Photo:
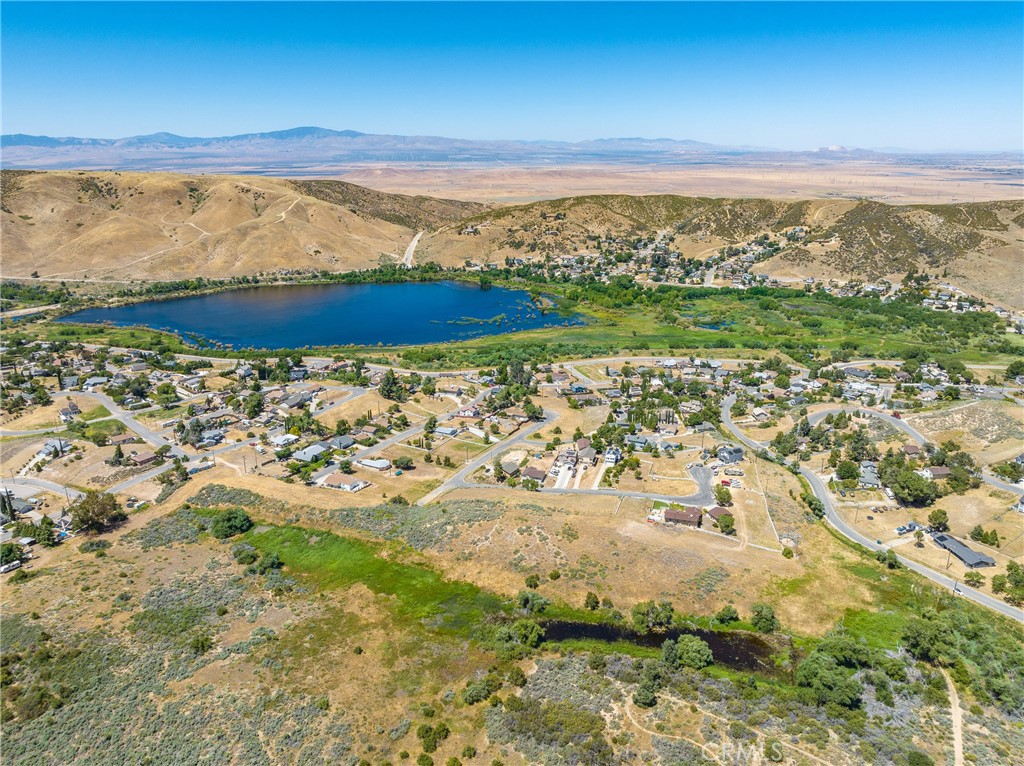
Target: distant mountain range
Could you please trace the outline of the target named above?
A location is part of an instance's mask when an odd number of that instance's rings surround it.
[[[59,169],[64,168],[157,170],[187,172],[295,173],[322,174],[339,168],[376,163],[441,163],[460,166],[554,166],[596,164],[650,164],[673,165],[761,161],[770,162],[801,161],[885,160],[893,155],[835,146],[807,152],[789,152],[764,148],[721,146],[689,140],[633,138],[607,138],[579,142],[457,139],[443,137],[386,135],[311,127],[300,127],[287,130],[216,137],[186,137],[164,132],[116,139],[42,136],[6,133],[0,139],[5,168]]]

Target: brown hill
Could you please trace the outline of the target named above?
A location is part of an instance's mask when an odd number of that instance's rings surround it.
[[[415,252],[415,261],[459,265],[467,261],[502,264],[507,257],[554,256],[596,251],[600,237],[627,239],[664,233],[673,248],[690,257],[706,258],[723,246],[802,225],[809,234],[801,245],[758,265],[758,271],[785,278],[819,277],[862,278],[899,277],[911,268],[941,274],[968,290],[1010,306],[1024,305],[1020,284],[1024,271],[1024,201],[928,205],[890,205],[871,200],[823,199],[802,201],[669,196],[587,195],[502,207],[381,192],[338,181],[295,181],[255,176],[190,176],[177,174],[64,171],[34,173],[2,171],[2,239],[4,276],[25,278],[36,271],[42,279],[92,280],[165,279],[196,276],[221,277],[267,272],[320,269],[342,271],[398,262],[417,231],[426,231]]]
[[[293,181],[251,176],[191,176],[163,173],[61,171],[38,173],[2,171],[2,240],[4,276],[25,277],[37,272],[41,278],[76,280],[175,279],[197,276],[220,277],[276,271],[322,269],[342,271],[398,261],[418,229],[430,229],[484,209],[479,204],[393,195],[332,181]]]
[[[596,251],[598,237],[629,239],[664,232],[673,248],[689,257],[707,258],[724,245],[742,242],[763,233],[776,234],[802,225],[809,232],[803,245],[758,265],[758,271],[789,278],[815,277],[864,278],[900,277],[910,269],[945,274],[968,290],[1014,307],[1024,305],[1020,284],[1024,271],[1024,201],[1013,201],[936,205],[891,205],[868,200],[818,200],[798,201],[685,197],[670,195],[596,195],[537,202],[485,211],[458,225],[443,228],[422,240],[416,253],[419,260],[432,258],[450,266],[466,259],[502,264],[506,257],[555,256]],[[463,234],[467,223],[476,225],[476,234]]]

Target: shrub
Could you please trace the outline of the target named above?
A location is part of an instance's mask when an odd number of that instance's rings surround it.
[[[738,612],[734,606],[730,604],[723,607],[715,616],[716,621],[727,624],[739,621],[739,616]]]
[[[501,688],[502,684],[501,680],[494,674],[488,674],[485,678],[478,680],[469,682],[463,691],[461,696],[465,703],[471,705],[484,701]]]
[[[111,542],[107,540],[87,540],[79,545],[79,551],[83,553],[93,553],[110,548],[111,546]]]
[[[237,563],[244,565],[249,565],[255,563],[258,558],[258,552],[254,547],[246,543],[240,543],[233,546],[231,552]]]
[[[769,604],[759,603],[753,605],[752,610],[751,622],[755,629],[764,633],[771,633],[777,630],[781,627],[780,623],[775,615],[773,608]]]
[[[546,610],[550,603],[549,599],[545,598],[535,591],[531,590],[525,590],[519,592],[516,597],[516,602],[519,607],[527,611],[535,613],[540,613]]]
[[[225,539],[245,532],[252,528],[253,522],[243,509],[235,507],[223,512],[214,520],[210,528],[211,535],[219,539]]]
[[[283,563],[276,552],[264,553],[260,560],[247,568],[246,573],[253,574],[265,575],[272,571],[283,567]]]

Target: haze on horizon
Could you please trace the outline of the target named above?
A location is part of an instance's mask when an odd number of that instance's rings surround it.
[[[472,139],[579,140],[634,136],[696,140],[714,144],[804,150],[831,145],[921,151],[1021,151],[1024,119],[1024,7],[1019,3],[720,3],[408,4],[260,3],[4,3],[2,36],[3,132],[102,138],[169,132],[187,136],[221,136],[311,125],[381,134],[430,135]]]

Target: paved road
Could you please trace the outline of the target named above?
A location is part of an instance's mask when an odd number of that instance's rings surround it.
[[[808,417],[808,421],[813,425],[821,421],[829,414],[835,414],[843,410],[850,412],[855,411],[880,420],[904,432],[919,445],[927,444],[927,438],[903,419],[897,418],[887,413],[860,407],[844,407],[838,406],[817,412]],[[980,477],[982,481],[998,489],[1021,495],[1024,491],[1021,486],[1012,484],[982,472]]]
[[[1024,611],[986,594],[960,583],[956,580],[907,558],[896,556],[907,569],[915,572],[952,591],[1015,620],[1024,622]],[[890,546],[879,544],[863,535],[841,519],[832,501],[832,497],[821,477],[805,467],[800,467],[800,473],[807,481],[814,495],[824,504],[826,521],[846,537],[872,551],[887,550]],[[746,436],[732,421],[730,409],[737,399],[734,394],[722,399],[722,420],[727,429],[746,446],[754,450],[764,449],[765,445]],[[846,408],[853,409],[891,420],[914,438],[920,438],[923,444],[923,437],[907,424],[890,416],[861,408]]]
[[[77,490],[57,483],[42,479],[27,477],[17,477],[13,478],[4,478],[0,483],[11,486],[18,485],[44,490],[60,494],[66,494],[72,499],[76,499],[83,496],[83,493]]]
[[[417,505],[427,505],[441,495],[453,489],[471,487],[476,485],[466,481],[466,477],[470,475],[484,465],[497,453],[520,443],[537,431],[557,419],[557,413],[545,410],[543,419],[521,428],[512,436],[498,442],[467,463],[457,472],[438,487],[419,500]]]

